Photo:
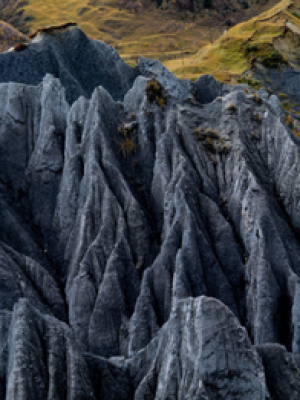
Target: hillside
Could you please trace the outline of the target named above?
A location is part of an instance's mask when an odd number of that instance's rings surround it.
[[[22,7],[28,4],[26,0],[0,0],[0,19],[11,25],[12,25],[26,35],[29,31],[27,24],[33,17],[24,17],[24,11]]]
[[[7,22],[13,20],[18,28],[25,32],[21,26],[26,20],[26,30],[31,32],[43,26],[54,25],[60,25],[70,21],[75,22],[89,37],[103,41],[114,46],[125,60],[131,64],[136,64],[140,55],[164,61],[169,59],[182,64],[187,56],[196,53],[200,47],[218,38],[228,26],[248,19],[270,8],[277,0],[268,0],[231,1],[215,0],[208,8],[204,8],[202,3],[198,2],[193,12],[187,10],[184,1],[163,1],[158,9],[156,1],[134,1],[127,2],[119,0],[77,0],[59,1],[29,0],[25,2],[17,2],[0,0],[0,4],[7,3],[6,9],[12,8],[11,14],[7,13]],[[208,35],[208,29],[213,29]],[[16,21],[16,15],[20,15]]]
[[[213,43],[208,45],[203,48],[194,56],[186,60],[185,66],[173,71],[185,77],[196,79],[200,74],[209,73],[219,79],[230,81],[258,64],[262,66],[276,68],[281,64],[288,64],[296,68],[300,67],[299,47],[300,43],[300,5],[299,1],[283,0],[266,12],[246,22],[237,25],[229,30]],[[166,65],[174,67],[174,64],[165,63]]]
[[[20,42],[25,42],[29,41],[29,38],[9,24],[3,21],[0,21],[0,52],[5,51],[11,47],[15,45]]]
[[[194,82],[178,79],[158,61],[141,57],[136,67],[127,66],[112,46],[91,39],[74,24],[40,30],[23,51],[2,52],[0,58],[0,400],[146,400],[300,400],[300,196],[299,192],[300,140],[294,134],[295,125],[286,122],[277,96],[261,89],[257,92],[245,85],[229,86],[205,74]],[[293,85],[300,88],[300,74],[297,70]]]

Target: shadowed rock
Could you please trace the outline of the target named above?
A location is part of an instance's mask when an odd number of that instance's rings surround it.
[[[245,329],[241,327],[236,319],[223,304],[211,298],[202,296],[195,299],[187,299],[179,301],[173,309],[169,320],[149,345],[130,361],[130,372],[137,387],[135,394],[135,399],[260,399],[265,399],[268,395],[261,360],[251,344]]]
[[[101,85],[107,89],[115,99],[121,100],[132,84],[137,75],[137,70],[126,65],[112,47],[100,42],[90,39],[77,27],[73,25],[63,30],[53,27],[37,31],[32,43],[27,44],[26,51],[19,52],[13,51],[0,54],[0,82],[17,82],[32,85],[38,85],[48,73],[59,79],[66,89],[66,98],[69,103],[73,102],[81,95],[89,98],[96,86]]]
[[[296,366],[295,361],[290,353],[288,353],[284,347],[277,344],[267,344],[265,345],[257,346],[257,350],[261,357],[264,365],[266,377],[266,381],[273,399],[283,400],[287,398],[293,400],[299,399],[300,387],[300,373]]]

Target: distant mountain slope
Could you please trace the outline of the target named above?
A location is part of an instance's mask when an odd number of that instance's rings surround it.
[[[91,38],[101,40],[116,47],[122,58],[133,65],[141,55],[160,60],[173,60],[175,68],[183,62],[185,57],[197,53],[202,46],[216,39],[222,34],[229,24],[233,25],[260,13],[275,4],[278,0],[271,0],[227,1],[223,0],[199,1],[193,12],[188,10],[186,2],[164,0],[158,9],[156,1],[89,0],[46,1],[42,0],[29,0],[25,2],[14,2],[10,0],[9,4],[15,4],[14,13],[18,12],[22,15],[21,21],[26,20],[26,29],[32,31],[43,26],[58,25],[71,21],[76,22],[80,28]],[[208,29],[215,29],[208,33]]]

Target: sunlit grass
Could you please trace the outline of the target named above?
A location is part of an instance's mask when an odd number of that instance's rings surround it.
[[[204,18],[197,17],[197,22],[191,19],[183,21],[179,12],[164,12],[155,8],[155,2],[141,15],[121,7],[117,0],[69,0],[65,1],[57,0],[28,0],[28,4],[23,7],[25,17],[34,17],[28,23],[31,33],[42,26],[59,25],[69,22],[76,22],[81,29],[89,36],[95,39],[101,40],[115,47],[123,59],[131,65],[136,65],[139,55],[155,59],[160,59],[172,72],[181,77],[195,80],[200,74],[210,73],[219,79],[227,81],[240,75],[251,66],[251,58],[265,54],[271,54],[274,47],[274,40],[285,33],[287,19],[300,31],[300,20],[296,15],[298,9],[291,0],[283,0],[268,10],[246,22],[236,25],[222,35],[223,27],[208,35],[209,25],[213,27],[214,12],[203,12]],[[255,3],[250,8],[262,9],[262,5]],[[249,53],[245,52],[245,46],[251,44]],[[245,16],[250,14],[250,10],[244,10]],[[254,53],[253,46],[257,46],[258,50]],[[269,4],[273,2],[277,0],[270,0]],[[210,43],[213,38],[215,43]]]
[[[272,58],[273,53],[279,54],[276,48],[276,39],[280,38],[281,43],[285,41],[285,36],[291,35],[291,31],[287,31],[286,24],[288,19],[294,26],[294,34],[298,28],[300,33],[300,20],[292,14],[291,10],[295,3],[290,0],[283,0],[271,9],[247,22],[239,24],[231,29],[226,33],[212,45],[208,45],[202,49],[194,56],[189,65],[175,69],[175,73],[188,77],[202,73],[210,73],[216,76],[220,76],[220,71],[227,73],[227,78],[231,76],[235,77],[241,74],[247,69],[251,67],[251,59],[256,58],[263,62]],[[283,62],[290,59],[289,52],[294,52],[294,49],[286,47],[281,49]],[[249,52],[246,51],[248,45]]]

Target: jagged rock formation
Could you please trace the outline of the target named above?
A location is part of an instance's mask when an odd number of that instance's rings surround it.
[[[142,58],[134,71],[125,65],[111,47],[90,40],[76,27],[62,32],[42,34],[21,53],[13,51],[0,55],[0,222],[1,386],[0,399],[269,399],[298,398],[300,357],[300,254],[299,239],[300,227],[298,173],[300,158],[299,141],[283,123],[276,99],[264,92],[261,97],[244,85],[231,88],[206,75],[194,83],[176,78],[159,63]],[[115,68],[109,72],[106,62]],[[83,42],[88,52],[81,52]]]
[[[0,54],[0,82],[18,82],[38,86],[47,72],[58,78],[66,89],[66,98],[68,102],[72,103],[80,96],[90,97],[95,88],[100,85],[107,89],[114,99],[121,100],[132,85],[138,74],[137,69],[133,69],[126,65],[112,48],[99,41],[90,40],[80,29],[71,25],[62,30],[36,35],[32,42],[28,44],[26,51]]]

